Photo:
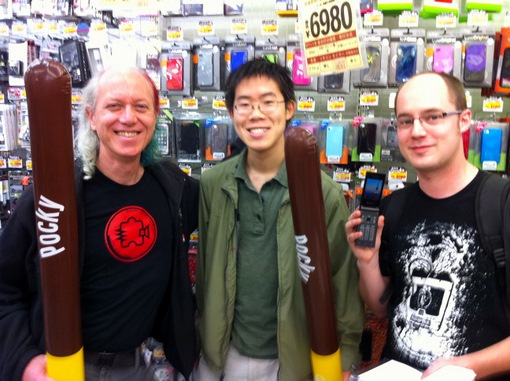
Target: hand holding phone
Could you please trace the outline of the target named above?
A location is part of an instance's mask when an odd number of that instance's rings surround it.
[[[361,217],[362,221],[357,230],[362,232],[364,235],[355,241],[357,246],[369,247],[373,248],[375,245],[378,222],[380,202],[382,198],[382,193],[384,186],[385,178],[385,174],[370,172],[366,172],[365,180],[362,194],[360,204]]]

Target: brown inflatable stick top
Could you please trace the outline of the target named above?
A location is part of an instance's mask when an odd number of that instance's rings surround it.
[[[35,207],[39,252],[41,263],[41,276],[47,352],[55,356],[66,356],[76,353],[81,347],[81,335],[78,257],[78,237],[76,203],[71,106],[72,89],[70,76],[64,67],[57,61],[46,59],[34,62],[28,67],[25,77],[33,164]]]
[[[334,300],[331,281],[330,263],[321,180],[318,145],[315,136],[309,131],[303,128],[295,128],[290,130],[285,142],[285,156],[294,228],[296,239],[300,273],[303,283],[308,329],[312,351],[320,355],[327,355],[335,353],[338,349]]]

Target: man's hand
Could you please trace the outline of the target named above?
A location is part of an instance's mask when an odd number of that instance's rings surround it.
[[[375,247],[371,248],[359,246],[356,245],[355,241],[362,236],[361,232],[357,231],[358,226],[361,224],[361,211],[357,208],[349,217],[346,223],[345,227],[348,241],[352,251],[357,258],[359,262],[368,263],[373,262],[374,257],[376,257],[379,251],[381,240],[382,229],[384,225],[384,217],[379,215],[378,222],[378,226],[376,234],[376,240]]]
[[[22,377],[22,381],[55,381],[55,380],[47,376],[46,363],[46,355],[38,355],[31,360],[27,365],[23,373]]]
[[[437,359],[433,362],[430,365],[423,373],[421,379],[423,379],[443,367],[447,365],[454,365],[462,367],[468,368],[463,356],[458,357],[442,357]]]

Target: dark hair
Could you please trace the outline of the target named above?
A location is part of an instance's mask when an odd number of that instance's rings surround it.
[[[275,81],[284,98],[286,104],[290,101],[295,101],[294,84],[291,77],[290,72],[287,68],[277,63],[273,63],[264,58],[256,58],[245,63],[230,74],[226,81],[225,96],[226,105],[228,110],[232,111],[234,106],[235,94],[237,87],[241,81],[247,78],[258,77],[265,77]]]
[[[465,89],[463,84],[457,77],[444,73],[440,72],[426,71],[415,75],[410,79],[423,75],[435,75],[441,78],[444,82],[447,88],[448,93],[450,101],[455,105],[456,110],[463,110],[467,109],[467,105]],[[396,107],[399,94],[401,90],[405,85],[405,82],[398,90],[395,97],[395,113],[397,113],[397,109]]]

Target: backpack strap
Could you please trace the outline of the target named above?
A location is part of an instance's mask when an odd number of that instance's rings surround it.
[[[493,256],[495,262],[500,284],[502,288],[507,306],[510,306],[510,197],[510,182],[503,179],[498,176],[489,174],[484,177],[480,186],[477,192],[475,204],[475,214],[477,226],[482,246],[485,251]]]

